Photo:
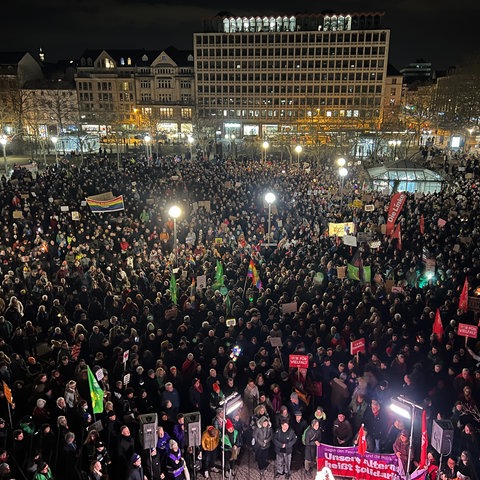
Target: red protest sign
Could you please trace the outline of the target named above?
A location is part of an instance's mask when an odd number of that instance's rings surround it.
[[[366,347],[365,338],[361,338],[351,342],[350,347],[350,353],[351,355],[355,355],[358,353],[365,353],[366,349]]]
[[[457,334],[460,336],[462,336],[470,338],[477,338],[478,332],[478,326],[468,324],[460,323],[459,322]]]
[[[309,360],[307,355],[304,355],[292,354],[290,355],[289,356],[289,367],[292,368],[308,368],[309,364]]]

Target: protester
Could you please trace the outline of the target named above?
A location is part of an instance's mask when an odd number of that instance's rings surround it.
[[[0,414],[5,419],[12,415],[11,425],[0,422],[0,440],[17,462],[9,464],[17,477],[33,463],[30,438],[56,474],[64,469],[67,455],[76,456],[75,466],[88,474],[98,440],[104,443],[113,463],[101,463],[101,474],[123,479],[130,471],[132,455],[141,448],[139,416],[142,412],[158,414],[157,452],[162,473],[167,473],[170,438],[177,439],[182,450],[186,433],[182,414],[200,410],[203,425],[212,425],[221,434],[224,423],[235,423],[221,443],[241,446],[244,437],[249,448],[263,416],[277,427],[299,433],[315,418],[320,421],[321,442],[349,446],[362,422],[366,425],[368,451],[389,452],[403,426],[387,407],[391,397],[404,393],[429,406],[429,432],[434,417],[452,418],[457,430],[452,452],[473,451],[472,463],[478,461],[480,373],[476,371],[480,351],[473,341],[458,336],[458,324],[477,324],[464,299],[477,294],[480,285],[479,220],[474,213],[480,202],[476,179],[455,179],[442,192],[428,195],[408,194],[397,221],[403,241],[382,234],[391,195],[369,191],[359,180],[357,166],[352,165],[340,203],[336,173],[325,163],[305,170],[288,164],[258,163],[249,159],[189,161],[177,158],[159,158],[152,165],[140,158],[118,169],[115,161],[88,157],[81,168],[65,162],[32,178],[19,168],[12,179],[2,178],[0,208],[4,222],[0,234],[0,376],[13,393],[15,409],[2,402]],[[94,214],[84,202],[86,197],[110,191],[123,196],[124,210]],[[340,236],[328,236],[329,223],[354,222],[356,235],[370,238],[351,248]],[[222,399],[240,391],[246,406],[223,419]],[[278,195],[270,219],[274,246],[264,246],[269,220],[263,197],[270,189]],[[93,409],[87,366],[98,381],[103,412]],[[303,372],[289,368],[289,354],[308,354],[310,367]],[[177,243],[173,244],[174,224],[166,212],[173,202],[182,205],[182,216],[176,220]],[[280,447],[277,473],[291,474],[286,447]],[[364,337],[367,350],[354,357],[349,354],[351,342]],[[99,439],[85,442],[94,421],[103,422]],[[314,462],[312,444],[294,453],[307,462]],[[373,210],[353,206],[354,200],[374,205]],[[274,338],[282,340],[279,348],[271,345]],[[295,311],[286,314],[287,307],[295,303]]]

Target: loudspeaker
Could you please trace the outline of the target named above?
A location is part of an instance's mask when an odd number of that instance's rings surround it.
[[[199,412],[191,412],[193,413],[184,414],[184,418],[186,433],[186,440],[187,446],[192,447],[196,447],[201,446],[201,416]]]
[[[447,420],[438,420],[434,419],[432,424],[431,445],[438,453],[442,455],[446,455],[450,454],[452,450],[454,431],[453,425],[451,421]]]
[[[155,448],[157,443],[157,439],[158,417],[156,413],[140,415],[138,419],[140,423],[140,443],[143,449],[148,449]]]

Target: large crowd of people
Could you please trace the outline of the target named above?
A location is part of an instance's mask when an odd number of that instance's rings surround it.
[[[363,424],[369,452],[396,453],[405,469],[412,449],[411,471],[419,464],[421,427],[415,423],[412,439],[409,424],[389,411],[390,398],[402,395],[425,408],[430,432],[434,419],[451,419],[455,439],[441,466],[439,451],[428,449],[429,479],[477,478],[480,465],[480,410],[480,349],[476,341],[456,335],[459,323],[477,325],[476,312],[459,308],[459,299],[467,278],[470,297],[480,288],[480,235],[478,178],[459,178],[435,194],[409,194],[399,217],[402,237],[390,238],[383,233],[391,193],[371,191],[361,167],[351,166],[341,195],[334,165],[303,166],[236,159],[184,159],[180,157],[125,161],[120,167],[107,158],[93,157],[76,166],[67,161],[36,176],[18,167],[10,178],[1,178],[0,210],[3,221],[0,236],[1,283],[0,298],[0,426],[0,479],[64,480],[68,478],[120,480],[189,479],[194,473],[209,478],[223,467],[234,476],[244,456],[254,454],[261,477],[267,468],[289,479],[293,460],[313,479],[319,443],[353,446]],[[84,199],[108,191],[123,196],[125,210],[93,214]],[[327,232],[329,223],[353,222],[367,240],[353,247]],[[157,414],[156,447],[144,448],[141,416]],[[190,446],[184,415],[201,412],[201,445]],[[102,411],[94,414],[88,368],[103,391]],[[223,400],[237,392],[244,405],[224,418]],[[289,368],[290,354],[309,355],[309,369]],[[344,275],[347,263],[372,272],[370,277]],[[366,352],[350,355],[352,341],[366,339]],[[182,214],[176,221],[167,215],[171,204],[180,206]],[[431,333],[437,311],[444,331]],[[277,200],[268,208],[263,196],[273,191]]]

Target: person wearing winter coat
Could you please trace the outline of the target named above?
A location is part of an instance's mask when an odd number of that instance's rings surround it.
[[[293,448],[296,442],[296,436],[293,430],[289,426],[288,422],[283,421],[280,426],[280,427],[275,433],[273,439],[276,454],[275,465],[275,478],[285,474],[287,480],[290,478],[290,470]]]
[[[209,471],[218,472],[218,470],[215,466],[216,456],[217,458],[217,452],[220,440],[220,431],[213,426],[208,426],[206,430],[203,432],[201,440],[203,465],[204,477],[207,478],[209,477]]]
[[[257,421],[257,425],[253,432],[253,444],[255,451],[255,455],[261,477],[264,477],[264,471],[268,466],[268,452],[273,436],[272,426],[267,416],[263,416]]]
[[[310,474],[312,467],[316,466],[317,458],[317,448],[320,444],[322,436],[322,432],[320,428],[320,424],[317,419],[313,419],[310,425],[304,432],[302,438],[302,442],[305,447],[305,452],[304,467],[308,476]]]

